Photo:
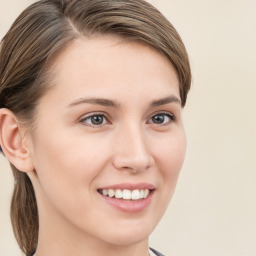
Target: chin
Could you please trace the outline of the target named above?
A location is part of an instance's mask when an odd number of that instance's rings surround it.
[[[143,232],[139,233],[135,233],[123,234],[120,232],[119,234],[111,236],[111,237],[106,240],[105,241],[110,244],[117,246],[128,246],[140,243],[144,241],[148,240],[150,233]]]
[[[129,224],[128,222],[128,225],[116,225],[110,229],[107,230],[111,231],[108,234],[104,232],[104,239],[107,243],[119,246],[128,246],[134,244],[140,243],[144,241],[148,240],[149,235],[152,233],[155,227],[152,226],[152,222],[149,226],[149,224],[141,223],[137,223]]]

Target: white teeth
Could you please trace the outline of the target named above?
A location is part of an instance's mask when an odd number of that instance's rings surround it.
[[[123,189],[123,199],[129,200],[132,199],[132,192],[129,190],[125,189],[124,191]]]
[[[146,188],[144,191],[144,197],[142,198],[146,198],[148,196],[149,192],[148,188],[147,190]]]
[[[136,200],[140,199],[140,194],[139,190],[133,190],[132,193],[132,200]]]
[[[110,197],[114,197],[115,195],[115,191],[112,189],[108,189],[107,191],[108,193],[106,194]]]
[[[121,190],[119,189],[118,188],[115,192],[115,197],[119,199],[122,198],[123,198],[123,194]]]
[[[126,189],[123,190],[119,189],[113,190],[115,189],[102,189],[104,190],[99,190],[101,194],[102,194],[109,197],[114,197],[118,199],[131,200],[137,200],[146,198],[149,195],[150,191],[149,189],[145,189],[137,190],[139,189],[134,190],[130,190]]]

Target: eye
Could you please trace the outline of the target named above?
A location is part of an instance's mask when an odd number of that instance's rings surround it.
[[[87,125],[92,126],[96,126],[100,127],[101,126],[109,123],[109,122],[105,116],[104,114],[94,114],[83,118],[80,122],[85,123]]]
[[[175,119],[175,118],[173,114],[169,113],[159,113],[153,116],[149,119],[149,123],[151,123],[159,125],[166,125],[176,120]]]

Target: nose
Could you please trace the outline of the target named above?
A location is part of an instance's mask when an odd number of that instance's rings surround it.
[[[127,170],[133,172],[133,173],[142,172],[152,167],[154,163],[154,159],[150,151],[150,148],[146,139],[145,133],[139,127],[132,126],[127,129],[125,129],[117,135],[115,143],[114,150],[113,164],[117,169],[122,170]]]

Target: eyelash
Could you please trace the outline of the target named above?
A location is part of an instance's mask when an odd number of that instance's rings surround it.
[[[153,117],[160,116],[166,116],[170,119],[169,120],[168,122],[163,124],[164,123],[158,124],[151,122],[149,122],[155,125],[159,125],[162,126],[169,125],[171,123],[176,121],[176,119],[174,115],[172,113],[168,112],[159,112],[154,114],[153,114],[151,118],[149,119],[150,121]]]
[[[94,113],[92,114],[84,117],[79,121],[82,123],[86,123],[86,119],[87,120],[91,118],[99,116],[104,118],[106,121],[107,122],[109,123],[110,122],[110,118],[104,113]],[[92,124],[87,125],[90,126],[94,128],[99,128],[107,124],[100,124],[98,125]]]
[[[111,125],[110,118],[104,113],[94,113],[88,116],[83,117],[79,122],[80,122],[85,124],[87,119],[88,120],[94,117],[100,117],[106,120],[107,123],[96,125],[91,123],[86,125],[93,127],[91,128],[99,128],[110,123]],[[168,112],[159,112],[152,115],[149,120],[153,120],[151,119],[157,116],[164,116],[169,118],[169,120],[168,122],[163,124],[163,123],[158,124],[151,122],[153,121],[148,121],[146,122],[154,125],[163,126],[168,125],[171,123],[176,121],[176,119],[174,115],[172,113]]]

